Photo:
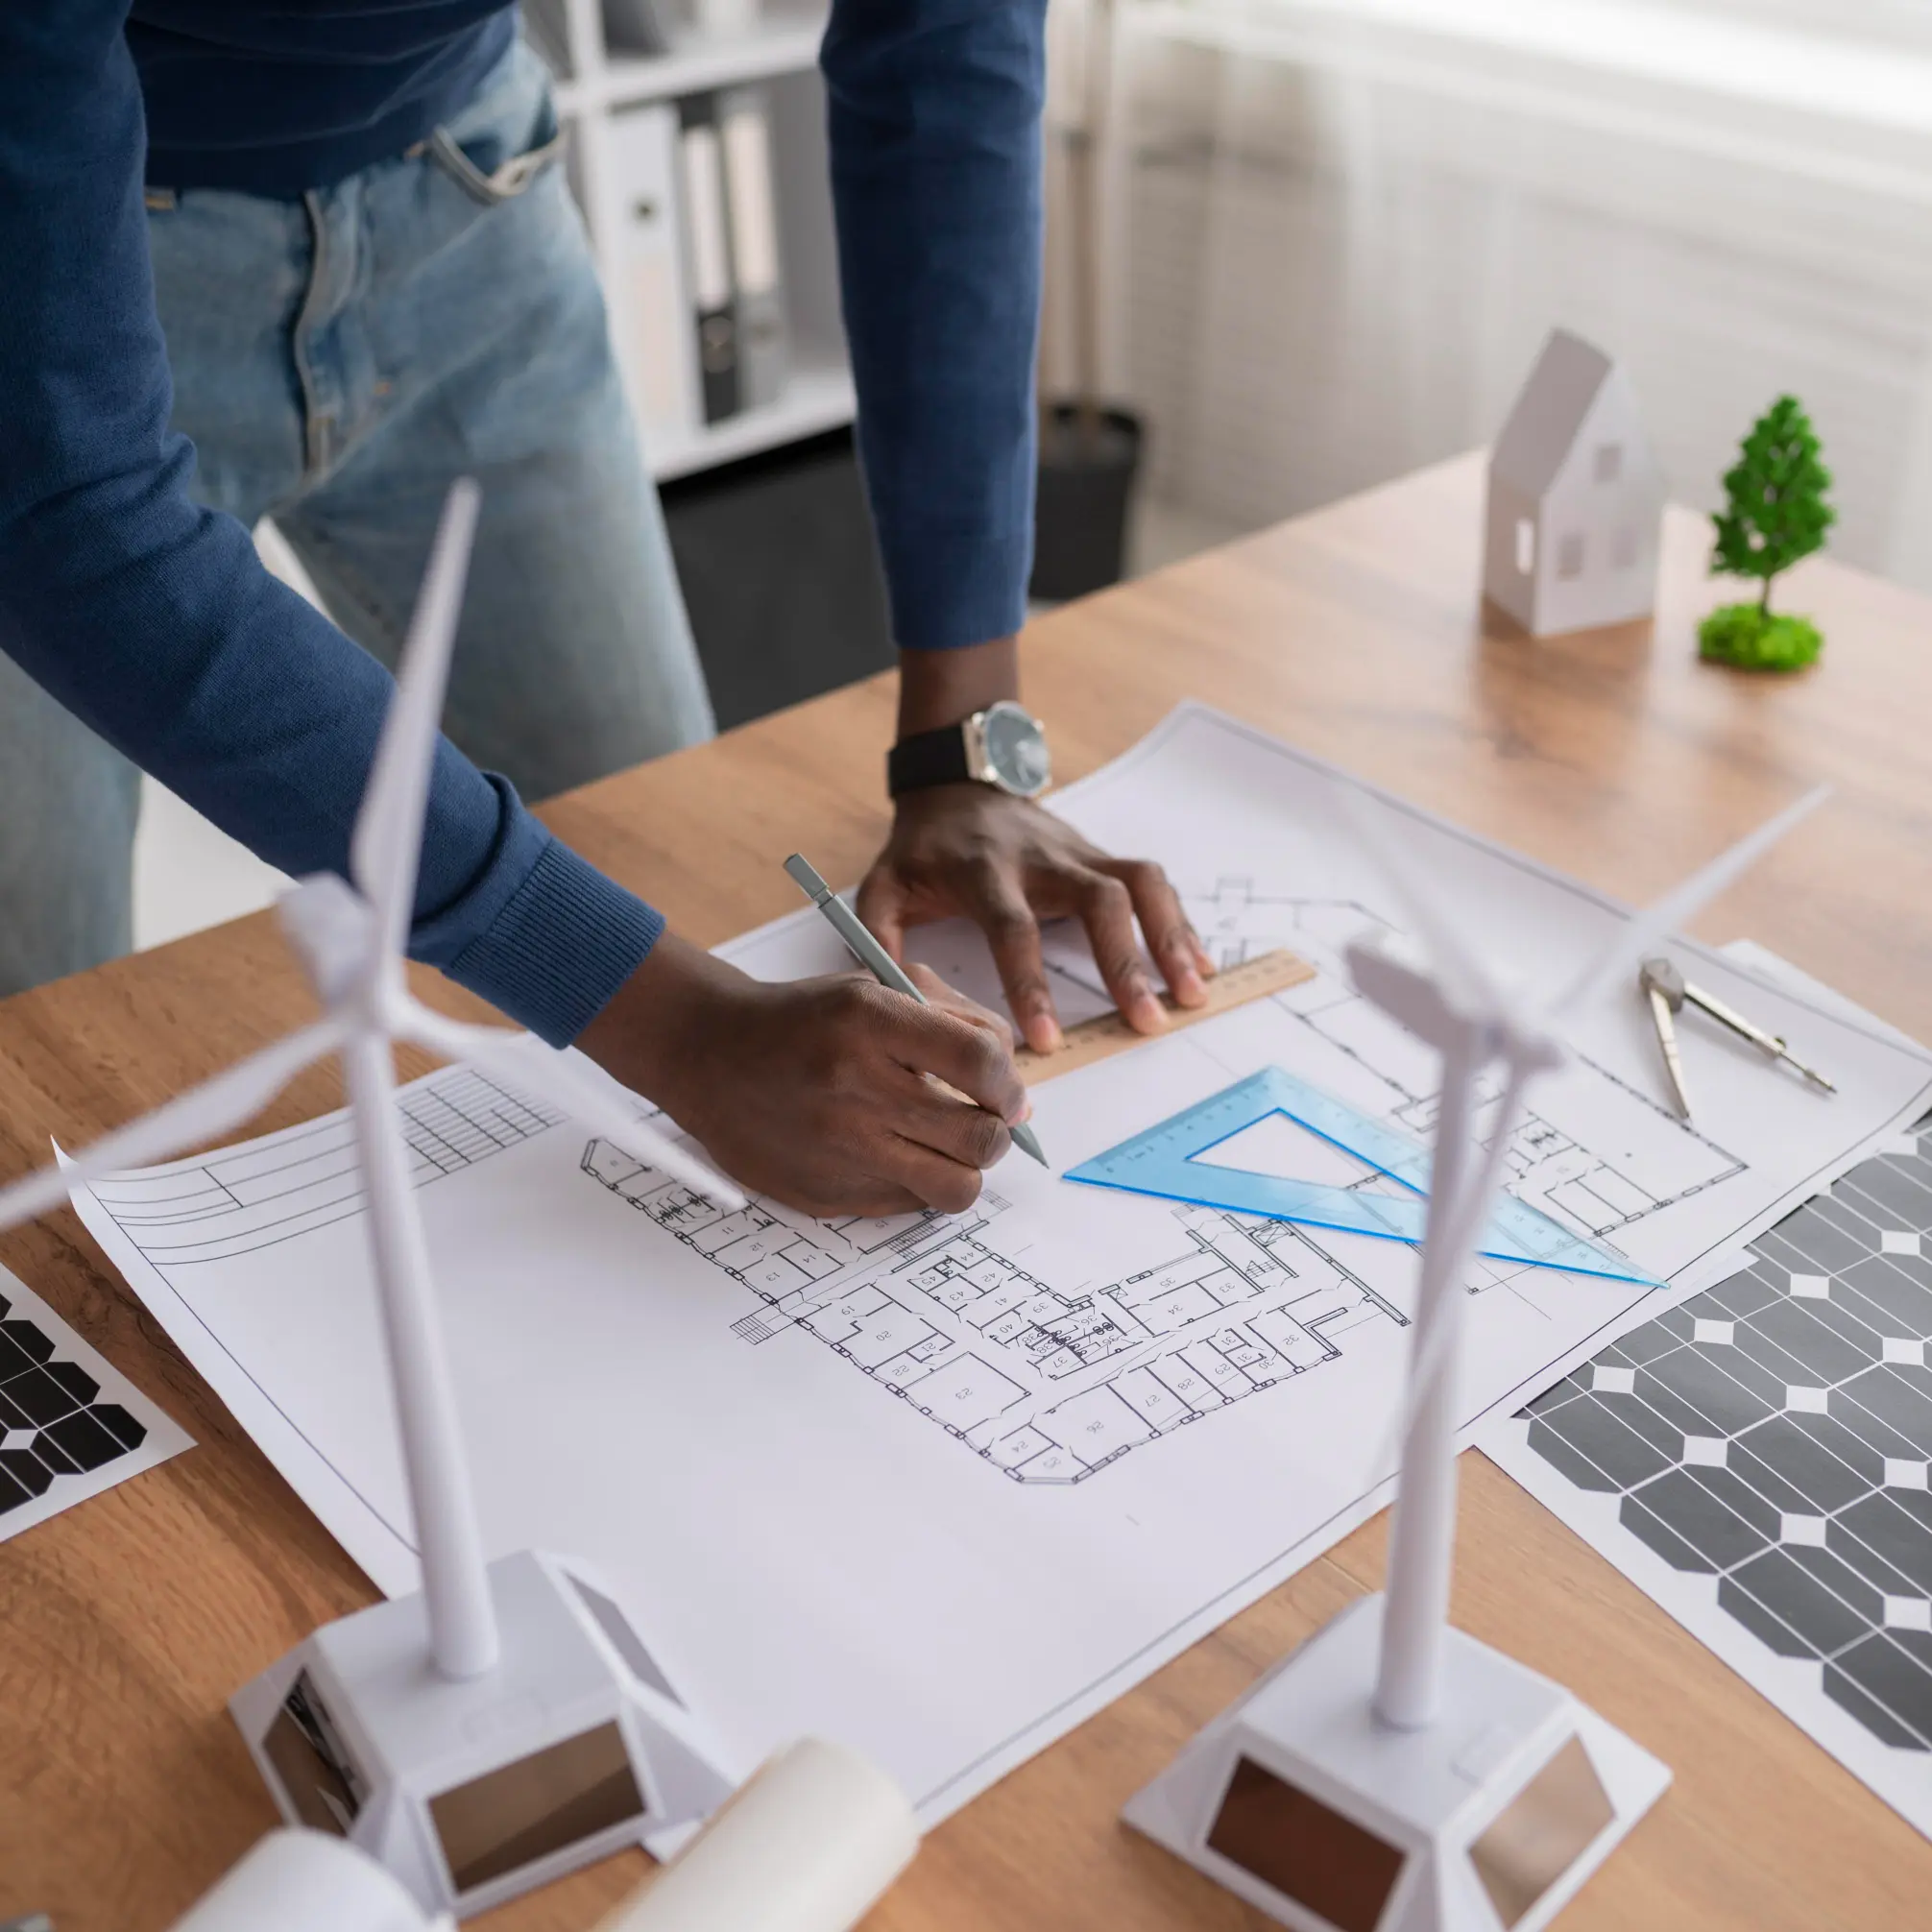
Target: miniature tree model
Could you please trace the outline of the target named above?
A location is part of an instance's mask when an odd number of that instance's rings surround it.
[[[1822,649],[1822,637],[1808,618],[1772,614],[1770,598],[1773,580],[1797,561],[1820,549],[1836,514],[1823,497],[1833,479],[1820,459],[1820,444],[1800,404],[1789,395],[1780,397],[1757,422],[1742,445],[1739,461],[1725,477],[1727,506],[1715,516],[1712,571],[1760,579],[1759,599],[1720,607],[1700,624],[1700,654],[1704,659],[1746,668],[1797,669],[1813,663]]]

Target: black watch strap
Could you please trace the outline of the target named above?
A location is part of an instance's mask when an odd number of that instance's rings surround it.
[[[887,761],[888,793],[892,796],[943,785],[965,782],[971,778],[967,756],[964,725],[955,724],[906,737],[890,749]]]

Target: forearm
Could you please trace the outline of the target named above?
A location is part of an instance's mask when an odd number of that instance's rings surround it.
[[[951,650],[901,650],[897,735],[902,738],[953,724],[999,701],[1019,698],[1018,639],[1011,635]]]
[[[10,0],[0,8],[0,360],[7,381],[0,420],[0,647],[93,729],[271,862],[292,873],[345,869],[356,809],[393,687],[387,671],[325,618],[265,572],[242,525],[191,501],[192,447],[169,429],[170,379],[151,289],[140,182],[143,133],[140,95],[121,35],[126,0]],[[554,1041],[571,1037],[635,968],[660,929],[656,915],[557,845],[502,785],[443,743],[429,786],[412,949]]]
[[[1033,380],[1041,282],[1040,116],[1044,91],[1042,0],[835,0],[823,52],[842,296],[859,401],[858,437],[898,643],[915,654],[980,644],[1020,629],[1030,565],[1035,455]]]

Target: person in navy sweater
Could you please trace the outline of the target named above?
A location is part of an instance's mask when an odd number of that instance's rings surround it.
[[[662,916],[547,833],[522,803],[710,735],[712,724],[650,486],[617,384],[590,254],[566,184],[547,80],[503,0],[5,0],[0,27],[0,993],[125,951],[139,766],[286,872],[340,871],[436,513],[456,474],[479,478],[483,518],[431,792],[411,950],[554,1044],[575,1042],[697,1135],[738,1180],[816,1213],[965,1207],[1025,1104],[1002,1025],[954,1000],[928,1011],[855,977],[761,986],[666,931]],[[1044,0],[834,0],[822,52],[843,299],[859,401],[858,441],[901,653],[899,793],[889,840],[862,886],[861,910],[896,953],[908,923],[960,912],[987,929],[1021,1031],[1037,1046],[1056,1035],[1036,921],[1077,913],[1122,1010],[1147,1030],[1162,1023],[1139,938],[1178,999],[1198,1001],[1207,961],[1158,867],[1104,856],[1021,793],[960,775],[960,722],[1018,694],[1016,646],[1030,559]],[[270,513],[311,572],[334,622],[264,570],[249,530]]]

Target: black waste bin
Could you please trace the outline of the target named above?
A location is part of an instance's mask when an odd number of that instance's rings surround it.
[[[1127,513],[1143,443],[1141,420],[1123,408],[1084,410],[1070,401],[1045,408],[1040,424],[1035,551],[1029,592],[1037,599],[1054,601],[1076,597],[1120,581],[1123,573]]]

